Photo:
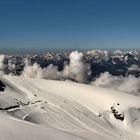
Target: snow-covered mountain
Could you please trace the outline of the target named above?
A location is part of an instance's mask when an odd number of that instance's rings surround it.
[[[24,140],[30,139],[33,140],[66,140],[102,140],[100,139],[109,140],[139,140],[140,134],[140,97],[122,92],[116,91],[112,89],[108,89],[95,86],[82,84],[69,81],[60,81],[41,79],[37,78],[33,78],[10,76],[1,76],[2,83],[6,86],[4,90],[0,92],[0,128],[1,126],[0,137],[1,139],[10,140],[12,139],[17,140],[19,139]]]
[[[134,65],[139,68],[140,66],[140,52],[135,50],[131,51],[122,51],[118,50],[114,51],[102,50],[92,50],[88,51],[80,52],[76,51],[62,52],[57,53],[51,52],[47,52],[41,55],[19,55],[21,56],[15,55],[0,55],[0,69],[6,74],[12,73],[14,75],[21,75],[24,69],[27,65],[32,66],[37,63],[41,68],[45,68],[52,69],[55,71],[63,71],[67,65],[68,65],[72,62],[75,61],[75,58],[79,58],[77,60],[84,65],[88,66],[89,71],[87,71],[86,75],[89,75],[88,80],[90,80],[103,73],[107,71],[113,75],[116,76],[121,75],[126,76],[130,74],[132,74],[138,77],[140,76],[140,71],[133,71],[129,69],[130,67]],[[74,78],[70,76],[69,78],[73,79]],[[62,77],[65,79],[65,76]]]

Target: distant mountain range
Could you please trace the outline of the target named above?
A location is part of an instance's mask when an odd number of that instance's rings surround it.
[[[140,51],[136,50],[130,51],[123,51],[117,50],[113,51],[101,50],[89,50],[91,51],[86,51],[82,52],[83,54],[82,62],[89,64],[90,66],[91,73],[89,79],[90,80],[97,76],[98,76],[102,73],[107,71],[111,74],[115,76],[121,75],[126,76],[130,74],[137,76],[135,77],[140,77]],[[50,64],[57,66],[59,71],[63,70],[65,64],[70,62],[69,57],[71,51],[64,51],[62,52],[48,52],[41,55],[42,54],[38,55],[34,54],[34,55],[4,55],[3,66],[2,70],[3,68],[4,73],[8,74],[11,73],[16,75],[20,75],[21,74],[23,70],[25,65],[25,61],[28,60],[30,64],[31,65],[35,63],[39,64],[41,68],[45,68],[46,67]]]

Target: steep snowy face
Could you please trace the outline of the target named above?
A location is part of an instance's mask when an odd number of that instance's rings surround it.
[[[98,49],[95,50],[87,51],[86,54],[92,57],[95,57],[97,59],[98,58],[99,59],[106,60],[106,62],[109,58],[109,52],[106,50],[96,50]]]
[[[100,139],[109,140],[107,139],[114,140],[123,139],[133,140],[131,139],[139,140],[140,132],[140,110],[139,112],[140,104],[140,98],[136,96],[117,91],[94,86],[82,84],[77,83],[68,81],[56,81],[46,80],[34,78],[16,77],[10,76],[5,76],[0,78],[6,85],[5,91],[1,93],[0,102],[0,117],[4,122],[9,121],[9,123],[5,127],[1,120],[0,125],[3,126],[1,130],[2,132],[6,129],[12,133],[8,134],[3,132],[2,136],[7,138],[13,135],[18,138],[22,135],[21,131],[27,128],[32,133],[27,133],[27,137],[22,139],[30,138],[35,131],[34,139],[39,139],[37,138],[46,139],[44,138],[51,139],[63,139],[67,140],[72,139],[85,139],[92,140],[94,136],[95,140],[102,140]],[[16,128],[20,129],[20,134],[16,134],[10,130],[12,123],[16,131]],[[20,122],[20,128],[17,126]]]

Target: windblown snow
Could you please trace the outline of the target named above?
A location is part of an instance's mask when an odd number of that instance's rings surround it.
[[[10,76],[2,76],[1,78],[2,82],[6,85],[4,92],[0,91],[0,139],[9,140],[13,139],[14,140],[25,140],[29,139],[34,140],[98,140],[139,140],[140,134],[140,97],[130,94],[123,92],[96,86],[77,83],[69,81],[60,81],[41,79],[37,78],[33,78]]]

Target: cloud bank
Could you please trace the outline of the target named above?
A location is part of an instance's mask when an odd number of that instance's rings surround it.
[[[90,73],[90,69],[89,65],[84,63],[83,60],[83,54],[81,52],[75,51],[71,53],[69,57],[70,60],[69,64],[67,64],[65,65],[63,70],[62,71],[58,71],[58,67],[53,65],[54,64],[50,64],[47,68],[43,68],[43,69],[36,63],[35,62],[32,66],[28,63],[30,62],[26,62],[26,64],[23,71],[21,76],[35,78],[53,79],[54,80],[69,79],[82,83],[86,83],[87,81],[87,79]]]
[[[95,81],[91,82],[92,85],[97,86],[103,87],[105,88],[109,88],[121,91],[128,93],[133,94],[140,96],[140,78],[137,78],[131,75],[127,76],[128,77],[117,76],[113,76],[107,72],[103,73],[102,73],[99,78],[98,77]]]

